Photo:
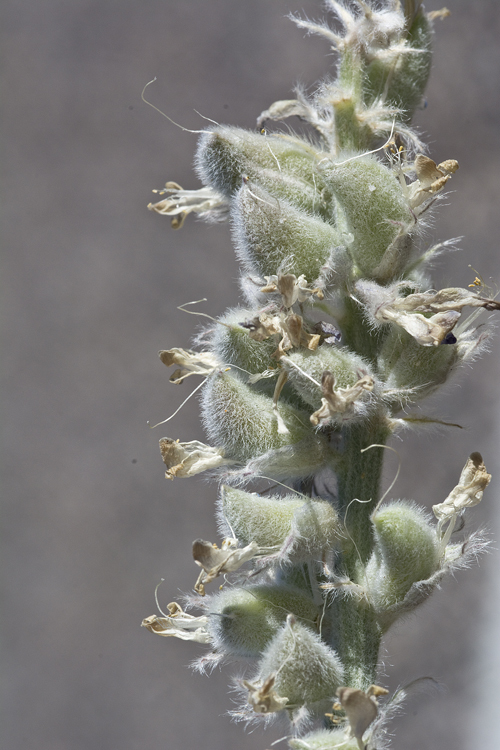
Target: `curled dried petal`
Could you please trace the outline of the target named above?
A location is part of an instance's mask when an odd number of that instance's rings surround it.
[[[248,701],[255,712],[265,714],[277,712],[283,710],[288,702],[288,698],[279,696],[272,688],[275,682],[275,675],[272,675],[266,679],[262,685],[256,685],[245,680],[241,683],[249,690]]]
[[[365,392],[371,392],[374,387],[374,379],[369,375],[365,375],[359,378],[357,382],[351,387],[335,389],[335,376],[330,372],[326,370],[323,374],[321,384],[323,396],[322,401],[322,406],[315,412],[311,415],[310,420],[314,427],[327,422],[340,414],[344,414],[351,411],[353,405],[360,397]]]
[[[462,471],[459,482],[450,493],[444,502],[433,506],[433,511],[438,521],[438,533],[441,537],[443,546],[447,543],[455,527],[456,521],[461,512],[467,508],[475,506],[481,501],[484,490],[491,480],[491,476],[487,471],[480,453],[474,452],[469,457]]]
[[[415,159],[414,163],[414,167],[417,177],[416,181],[409,186],[409,202],[412,209],[416,209],[423,203],[437,193],[443,188],[454,172],[458,170],[459,166],[456,160],[448,159],[437,165],[433,160],[422,154],[418,154]]]
[[[224,539],[221,550],[214,544],[200,539],[193,541],[193,557],[196,563],[203,569],[195,586],[195,590],[203,596],[205,592],[203,587],[220,575],[226,573],[233,572],[246,562],[252,559],[260,551],[256,542],[252,542],[244,548],[238,548],[235,539]]]
[[[350,734],[357,740],[360,750],[364,750],[364,746],[362,739],[365,732],[375,719],[378,713],[378,704],[375,697],[388,694],[387,690],[375,685],[371,685],[367,692],[357,689],[346,687],[342,687],[337,690],[337,696],[339,697],[340,705],[345,711],[350,727]]]
[[[294,274],[280,274],[277,276],[266,276],[267,283],[265,287],[261,288],[261,292],[268,293],[278,292],[282,295],[283,306],[288,309],[292,307],[296,302],[303,303],[310,297],[314,295],[321,300],[325,297],[322,288],[310,288],[304,274],[297,278]]]

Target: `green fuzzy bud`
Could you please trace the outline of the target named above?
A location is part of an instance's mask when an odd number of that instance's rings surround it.
[[[224,325],[215,326],[211,348],[218,360],[225,365],[233,365],[251,374],[256,374],[279,368],[278,364],[273,355],[276,350],[276,342],[273,336],[263,341],[257,341],[250,336],[248,330],[240,325],[246,320],[254,318],[257,312],[248,309],[236,308],[226,313],[220,320]],[[257,382],[257,386],[268,386],[266,390],[273,392],[276,382],[274,378],[266,379]],[[240,371],[235,369],[233,373],[236,377]],[[244,377],[245,373],[239,373]]]
[[[431,48],[432,42],[432,26],[426,13],[421,8],[414,19],[407,36],[407,46],[411,51],[394,52],[392,56],[383,56],[377,57],[367,66],[364,84],[365,96],[365,103],[370,104],[383,94],[385,104],[395,106],[403,112],[397,117],[405,122],[410,122],[415,110],[421,103],[431,70],[432,54]]]
[[[330,708],[337,689],[343,683],[343,667],[336,653],[323,642],[309,627],[305,627],[292,617],[288,617],[286,625],[278,632],[268,646],[259,666],[260,679],[265,679],[275,674],[274,689],[279,696],[288,698],[287,708],[293,709],[304,706],[318,710]]]
[[[364,156],[360,158],[352,158],[337,165],[330,164],[324,168],[324,177],[345,213],[349,229],[355,239],[349,249],[361,272],[369,276],[376,275],[378,267],[382,262],[386,251],[392,252],[392,243],[405,245],[405,235],[408,227],[413,223],[406,199],[392,171],[372,156]],[[391,271],[393,277],[401,274],[407,261],[409,250],[405,248],[400,263],[393,260]]]
[[[366,581],[372,603],[377,611],[382,613],[403,600],[413,584],[430,578],[439,567],[440,549],[435,528],[427,519],[423,511],[415,506],[399,501],[383,507],[372,516],[374,536],[374,550],[366,569]]]
[[[310,434],[308,415],[300,412],[285,402],[280,400],[278,411],[283,423],[281,427],[276,414],[273,410],[273,402],[270,396],[258,393],[230,373],[222,373],[212,376],[203,389],[202,412],[205,426],[211,442],[223,449],[228,457],[242,461],[246,461],[268,451],[295,444]]]
[[[209,630],[217,648],[226,654],[244,657],[255,657],[260,655],[285,621],[288,614],[291,613],[310,627],[315,628],[320,614],[311,597],[300,590],[289,586],[280,586],[260,585],[244,588],[235,587],[226,589],[211,598],[210,607]]]
[[[297,277],[303,274],[309,282],[313,282],[321,275],[322,269],[329,259],[334,249],[345,244],[345,238],[337,229],[317,217],[311,216],[296,208],[289,202],[272,196],[266,191],[254,184],[247,184],[242,186],[235,199],[232,210],[233,234],[238,256],[248,271],[256,272],[262,276],[274,275],[285,266],[287,271],[294,273]]]
[[[321,558],[323,552],[332,547],[339,535],[340,527],[338,516],[331,504],[324,500],[312,500],[296,494],[283,497],[262,496],[229,487],[223,487],[221,494],[222,526],[228,525],[243,547],[254,541],[261,547],[280,548],[288,540],[291,548],[286,551],[294,561],[307,560],[312,556]]]
[[[316,152],[310,145],[296,137],[277,134],[268,136],[234,127],[219,126],[200,138],[195,161],[198,174],[202,181],[229,197],[241,186],[243,177],[255,180],[260,169],[268,169],[289,172],[294,176],[305,180],[314,188],[314,173],[316,166]]]
[[[379,371],[388,389],[414,389],[411,400],[419,400],[432,393],[440,385],[445,382],[458,359],[459,353],[456,345],[423,346],[404,330],[394,329],[389,333],[382,346],[378,360]],[[396,402],[405,400],[405,393],[395,397]]]

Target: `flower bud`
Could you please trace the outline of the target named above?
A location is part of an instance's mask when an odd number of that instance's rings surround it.
[[[268,451],[297,443],[312,432],[307,426],[308,416],[281,400],[278,406],[280,421],[273,409],[273,399],[269,396],[258,393],[230,373],[222,373],[211,377],[203,388],[202,410],[205,426],[211,441],[224,449],[225,455],[235,460],[246,461]]]
[[[315,167],[316,153],[310,145],[298,138],[279,134],[267,136],[239,128],[227,126],[217,126],[210,132],[203,135],[199,141],[195,162],[200,179],[230,198],[241,185],[243,177],[254,180],[261,168],[288,172],[297,177],[305,180],[314,188],[313,171]]]
[[[249,461],[239,474],[235,474],[236,478],[245,481],[253,475],[257,477],[265,477],[288,482],[292,479],[302,479],[313,476],[327,466],[334,465],[337,455],[330,445],[326,436],[316,433],[295,444],[269,451]]]
[[[315,628],[320,614],[311,597],[302,591],[291,586],[282,586],[259,585],[244,588],[234,587],[226,589],[211,598],[209,605],[208,629],[217,649],[228,655],[244,657],[254,657],[260,655],[285,621],[288,613],[293,613],[296,618],[306,623],[310,628]]]
[[[281,497],[261,496],[230,487],[222,487],[220,502],[222,525],[228,524],[243,547],[254,541],[261,547],[280,549],[287,541],[290,549],[284,550],[294,562],[313,557],[320,559],[324,551],[332,548],[341,531],[338,516],[332,505],[324,500],[307,499],[298,494]]]
[[[297,208],[287,201],[270,195],[267,191],[252,182],[246,182],[236,195],[232,208],[233,236],[239,258],[247,271],[266,276],[274,275],[281,269],[294,273],[297,277],[303,274],[309,282],[314,282],[321,274],[322,269],[329,259],[334,249],[346,243],[340,232],[330,224],[317,217],[311,216]]]
[[[355,388],[362,378],[370,373],[370,366],[358,355],[344,347],[334,347],[324,343],[314,352],[302,349],[292,351],[289,355],[281,360],[282,365],[288,374],[288,383],[308,405],[317,409],[321,404],[324,396],[323,377],[326,372],[331,373],[335,383],[334,387],[340,393],[346,393]],[[334,414],[329,412],[328,418],[341,423],[362,419],[373,413],[381,405],[377,396],[380,392],[380,383],[370,375],[371,386],[365,389],[361,388],[347,408]]]
[[[225,314],[219,321],[225,325],[217,325],[214,330],[211,347],[216,358],[225,365],[236,366],[232,373],[236,377],[247,378],[237,367],[253,375],[273,370],[277,372],[278,364],[273,355],[276,349],[276,341],[271,337],[262,341],[257,341],[249,335],[248,329],[240,325],[255,316],[255,311],[242,308],[236,308]],[[272,393],[275,385],[275,378],[259,380],[260,387],[256,390],[264,389]]]
[[[254,171],[253,181],[276,199],[286,201],[298,209],[310,215],[316,216],[335,226],[336,211],[335,202],[332,198],[332,193],[326,186],[321,175],[315,166],[313,186],[310,178],[308,180],[283,171],[277,171],[275,163],[274,169],[259,169]]]
[[[270,675],[275,674],[274,688],[279,695],[288,697],[287,709],[297,708],[303,706],[321,711],[323,703],[325,710],[329,707],[337,689],[343,682],[343,667],[335,651],[327,646],[311,628],[305,626],[289,615],[286,624],[282,627],[269,644],[259,665],[259,679],[267,679]]]
[[[439,568],[440,550],[435,528],[430,524],[422,510],[400,500],[383,507],[372,516],[372,521],[375,541],[374,550],[366,569],[366,579],[370,598],[376,610],[382,613],[388,608],[402,601],[413,584],[430,578]]]
[[[364,156],[360,158],[352,158],[337,164],[329,162],[325,165],[323,172],[326,183],[333,191],[346,216],[349,230],[355,238],[349,249],[361,272],[373,277],[387,250],[392,250],[391,244],[401,242],[404,247],[404,236],[413,221],[402,189],[392,171],[372,156]],[[400,275],[404,269],[409,251],[406,246],[401,258],[392,263],[391,278]]]

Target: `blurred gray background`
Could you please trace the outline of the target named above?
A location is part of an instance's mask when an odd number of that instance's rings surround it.
[[[4,148],[3,321],[4,325],[3,638],[3,749],[8,750],[160,749],[264,750],[284,732],[246,734],[222,715],[231,705],[227,670],[207,678],[193,674],[185,667],[204,647],[155,637],[139,627],[142,618],[155,612],[154,588],[165,577],[158,596],[164,605],[192,587],[197,574],[189,549],[194,538],[216,539],[213,509],[216,490],[201,479],[166,481],[156,442],[164,433],[184,440],[203,439],[194,401],[165,428],[149,429],[146,422],[165,419],[187,394],[189,386],[173,387],[156,350],[188,345],[198,320],[175,309],[179,304],[207,296],[203,309],[215,316],[238,301],[237,273],[227,226],[210,227],[189,219],[180,232],[171,231],[168,220],[145,210],[153,189],[172,179],[187,188],[198,187],[191,166],[196,136],[181,131],[139,100],[143,85],[158,76],[147,97],[177,122],[197,130],[205,124],[193,109],[217,121],[253,128],[256,116],[274,100],[288,97],[295,82],[311,85],[334,62],[326,42],[305,35],[284,17],[288,10],[323,16],[314,0],[98,0],[4,0],[2,7]],[[451,17],[437,24],[435,61],[425,109],[417,117],[436,161],[455,157],[460,163],[447,206],[443,208],[428,241],[465,235],[461,251],[444,258],[436,273],[436,284],[467,286],[477,272],[499,284],[498,234],[500,14],[496,0],[450,0]],[[479,566],[452,579],[419,612],[393,629],[383,647],[389,688],[429,674],[446,685],[446,692],[415,697],[393,725],[398,750],[474,750],[492,747],[500,665],[497,615],[499,554],[496,548]],[[470,527],[485,525],[500,539],[495,503],[499,498],[498,445],[500,340],[496,337],[492,352],[424,409],[465,427],[395,440],[403,466],[392,496],[412,498],[428,507],[443,500],[455,484],[468,453],[479,449],[495,477],[481,505],[469,514]],[[388,456],[385,484],[392,482],[398,460]],[[428,10],[442,6],[429,0]]]

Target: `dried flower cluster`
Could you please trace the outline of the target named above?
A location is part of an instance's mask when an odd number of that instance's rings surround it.
[[[490,333],[487,322],[477,327],[478,314],[500,308],[478,279],[468,288],[433,289],[428,272],[429,261],[449,243],[426,247],[422,231],[459,164],[454,160],[432,161],[410,122],[422,98],[430,70],[433,19],[447,16],[447,10],[426,13],[419,0],[372,2],[327,0],[343,31],[294,17],[298,27],[327,38],[339,57],[336,78],[322,82],[312,98],[297,90],[296,99],[275,102],[258,119],[257,132],[217,125],[202,133],[195,158],[203,188],[186,191],[170,181],[162,192],[168,196],[149,208],[170,217],[178,229],[190,212],[210,221],[230,219],[245,304],[222,315],[197,339],[198,351],[175,348],[160,352],[162,363],[176,368],[170,379],[177,384],[194,374],[202,377],[202,416],[210,444],[163,437],[159,445],[169,480],[208,471],[221,482],[218,513],[222,541],[219,545],[197,539],[192,554],[201,571],[185,607],[202,611],[194,616],[172,602],[168,615],[147,617],[142,624],[153,633],[210,644],[210,651],[197,662],[200,669],[239,659],[247,663],[247,678],[238,683],[243,702],[233,716],[246,721],[284,717],[290,722],[290,747],[302,750],[380,750],[387,745],[384,723],[404,697],[404,690],[391,697],[377,684],[380,640],[386,629],[429,597],[447,573],[468,563],[486,544],[479,534],[457,540],[453,535],[464,512],[479,502],[490,479],[480,454],[472,453],[450,495],[432,507],[437,523],[410,501],[381,499],[380,480],[385,445],[393,433],[427,419],[411,417],[409,408],[442,386],[464,362],[469,362],[484,350]],[[296,116],[307,125],[309,137],[266,129],[266,124]],[[205,589],[217,580],[219,588],[208,594]]]

